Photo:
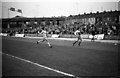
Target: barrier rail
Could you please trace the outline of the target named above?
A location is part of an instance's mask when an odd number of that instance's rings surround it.
[[[70,35],[64,34],[65,35],[54,34],[50,35],[52,34],[49,34],[48,37],[57,38],[61,37],[62,38],[75,38],[78,37],[74,35]],[[90,34],[83,34],[80,36],[84,39],[91,39],[93,36]],[[99,40],[104,39],[104,34],[98,34],[97,36],[96,34],[94,38]],[[39,35],[35,34],[25,34],[25,36],[29,36],[36,37],[34,36],[42,37],[42,35],[40,33]]]
[[[118,35],[107,35],[101,34],[97,34],[96,36],[95,34],[95,39],[102,40],[102,39],[109,40],[120,40],[120,36]],[[61,35],[53,34],[48,34],[48,37],[60,38],[58,37],[63,38],[75,38],[78,36],[66,34]],[[39,35],[35,34],[16,34],[13,36],[18,37],[23,37],[27,36],[32,37],[42,37],[42,34],[37,34]],[[92,37],[92,35],[90,34],[83,34],[80,36],[84,39],[91,39]],[[10,36],[6,33],[0,33],[0,36]]]

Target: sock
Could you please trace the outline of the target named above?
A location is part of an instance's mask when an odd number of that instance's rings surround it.
[[[50,47],[51,46],[49,42],[47,43]]]

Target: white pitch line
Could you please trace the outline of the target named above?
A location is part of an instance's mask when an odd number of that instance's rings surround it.
[[[48,70],[50,70],[64,75],[77,78],[81,78],[74,75],[60,71],[49,67],[45,66],[42,65],[28,60],[14,56],[6,53],[0,52],[2,54],[15,58],[21,60],[25,62],[30,63],[37,66],[44,68]]]

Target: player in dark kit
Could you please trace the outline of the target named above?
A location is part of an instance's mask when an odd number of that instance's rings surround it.
[[[91,42],[94,42],[95,38],[95,28],[93,28],[91,33],[92,35]]]
[[[82,41],[81,34],[80,30],[79,29],[74,32],[74,33],[77,37],[77,42],[76,40],[73,44],[73,46],[78,42],[79,47]]]

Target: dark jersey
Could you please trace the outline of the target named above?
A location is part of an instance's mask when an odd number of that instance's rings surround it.
[[[92,35],[95,35],[95,31],[92,31]]]

